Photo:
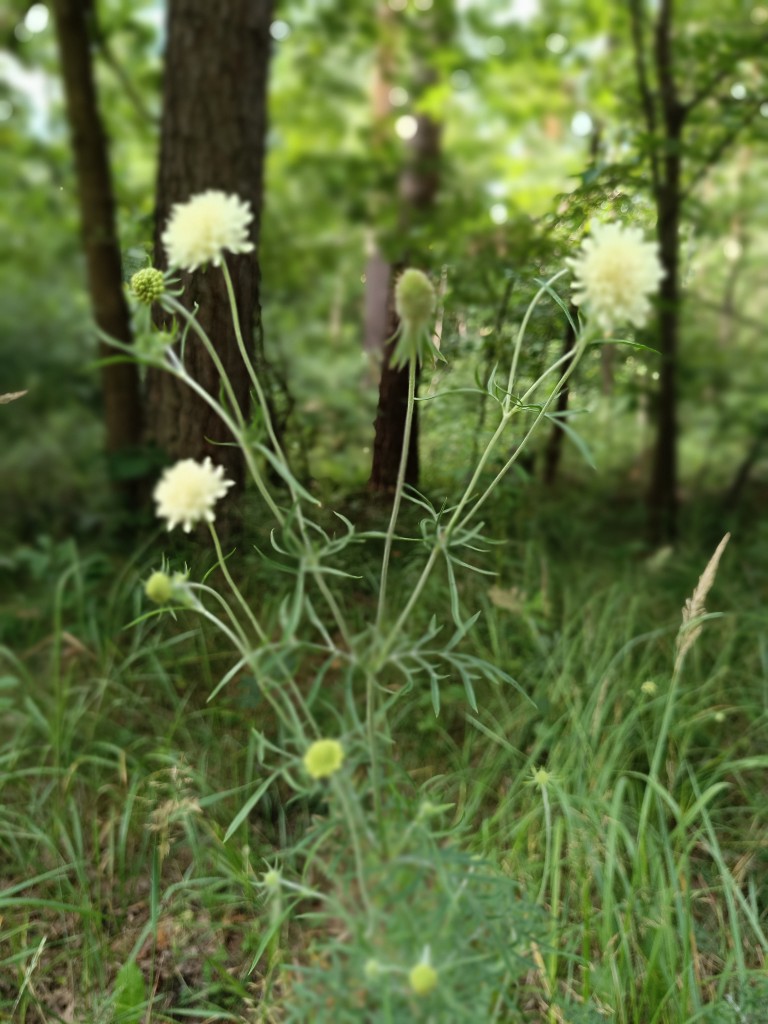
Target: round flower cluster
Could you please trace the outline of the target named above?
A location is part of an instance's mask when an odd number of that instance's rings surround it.
[[[336,740],[330,739],[321,739],[312,743],[304,755],[303,762],[305,769],[312,778],[317,780],[332,776],[341,766],[344,759],[344,753],[342,745]]]
[[[211,523],[215,518],[213,508],[217,500],[225,496],[229,488],[234,487],[234,481],[224,479],[224,466],[214,467],[209,456],[201,464],[190,458],[182,460],[165,470],[154,490],[153,497],[157,505],[156,514],[161,518],[168,519],[168,531],[181,524],[185,532],[189,533],[194,524],[203,521]]]
[[[218,190],[208,190],[183,203],[173,205],[162,239],[170,266],[191,272],[211,262],[215,266],[221,265],[225,250],[236,254],[251,252],[254,247],[248,238],[250,225],[253,218],[250,203],[242,200],[237,196]]]
[[[615,224],[595,224],[577,256],[565,261],[575,274],[573,303],[584,306],[589,315],[593,316],[603,331],[610,333],[616,324],[628,323],[640,328],[646,324],[650,311],[650,297],[656,290],[665,273],[659,259],[657,243],[645,241],[641,229]]]
[[[164,293],[165,289],[164,279],[162,271],[149,267],[137,271],[132,277],[130,283],[131,290],[139,302],[146,305],[150,305]]]

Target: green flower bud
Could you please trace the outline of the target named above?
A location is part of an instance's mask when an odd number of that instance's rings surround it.
[[[382,966],[379,961],[373,958],[369,958],[366,962],[363,968],[363,972],[365,977],[368,981],[372,981],[378,978],[382,972]]]
[[[430,964],[426,962],[420,962],[411,969],[408,976],[411,989],[418,996],[426,996],[436,988],[438,981],[438,974],[435,968]]]
[[[281,884],[282,877],[279,870],[273,868],[266,871],[262,877],[262,883],[267,890],[272,893],[275,893],[279,891]]]
[[[150,600],[159,605],[163,605],[167,604],[171,601],[173,594],[173,582],[171,578],[168,574],[162,571],[154,571],[145,584],[145,594]]]
[[[303,762],[305,769],[312,778],[317,780],[328,777],[338,771],[344,761],[344,751],[342,746],[337,740],[329,739],[322,739],[312,743],[304,755]]]
[[[402,273],[395,286],[395,307],[398,317],[408,326],[416,329],[427,328],[436,308],[436,294],[430,279],[421,271],[410,267]]]
[[[400,323],[396,333],[397,343],[391,355],[391,364],[397,368],[403,368],[412,362],[421,363],[430,355],[443,359],[432,339],[432,325],[436,304],[436,294],[433,286],[428,277],[421,271],[409,267],[402,273],[395,286],[395,307]]]
[[[154,268],[144,268],[133,275],[130,282],[131,289],[136,298],[145,305],[150,305],[165,292],[165,284],[162,272]]]

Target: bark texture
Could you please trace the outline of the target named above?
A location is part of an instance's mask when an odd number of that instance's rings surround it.
[[[652,539],[658,542],[673,540],[677,533],[678,429],[677,415],[679,306],[680,300],[679,273],[679,232],[682,201],[681,162],[684,109],[678,98],[672,59],[672,0],[662,0],[655,27],[653,52],[658,83],[657,101],[663,133],[663,143],[655,154],[654,189],[657,212],[657,232],[660,259],[665,271],[659,293],[658,339],[660,352],[659,385],[656,401],[656,439],[651,481],[648,499]]]
[[[254,216],[250,238],[257,245],[261,215],[266,119],[266,101],[273,0],[231,0],[219,6],[207,0],[169,0],[160,159],[157,188],[155,253],[157,267],[167,266],[161,239],[172,205],[207,189],[219,189],[250,201]],[[229,477],[242,484],[245,473],[239,449],[229,446],[232,438],[209,406],[182,383],[158,370],[148,376],[148,422],[150,438],[174,458],[211,456],[214,462],[225,466]],[[182,275],[185,306],[199,305],[198,319],[214,342],[233,385],[240,407],[247,413],[250,399],[248,381],[236,343],[223,276],[212,267],[205,271]],[[227,258],[246,344],[252,345],[255,336],[260,342],[259,265],[257,252]],[[219,376],[203,349],[190,334],[184,360],[189,371],[210,394],[219,395]]]
[[[90,0],[52,0],[68,118],[70,125],[77,180],[80,215],[89,294],[95,321],[103,332],[125,343],[131,342],[130,320],[123,290],[120,251],[116,228],[115,207],[106,136],[99,110],[91,57],[95,10]],[[126,454],[140,446],[142,431],[142,411],[138,371],[134,364],[121,363],[102,367],[101,377],[107,453],[111,456]],[[118,467],[115,482],[125,505],[133,508],[139,500],[138,481],[121,478]],[[116,355],[115,349],[100,341],[100,357],[105,358]]]

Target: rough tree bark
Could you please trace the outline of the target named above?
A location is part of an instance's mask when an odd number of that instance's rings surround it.
[[[157,188],[155,254],[157,267],[167,266],[160,238],[173,204],[211,187],[249,199],[254,215],[250,239],[258,244],[262,198],[270,34],[274,0],[231,0],[220,6],[207,0],[169,0],[160,159]],[[150,438],[174,458],[209,456],[240,484],[245,477],[240,451],[228,444],[232,437],[205,402],[177,380],[158,370],[148,374],[148,425]],[[185,306],[199,305],[198,319],[215,343],[234,388],[240,407],[247,413],[249,402],[248,380],[237,349],[222,273],[211,270],[182,275]],[[260,336],[259,265],[256,252],[227,260],[233,279],[240,319],[247,343]],[[210,394],[219,394],[218,374],[203,350],[190,336],[186,349],[186,367]]]
[[[659,293],[658,343],[661,355],[658,392],[656,398],[656,439],[650,487],[648,498],[651,537],[658,542],[674,540],[677,530],[677,489],[678,471],[677,450],[678,428],[677,416],[679,307],[680,299],[679,274],[679,234],[682,199],[681,171],[682,139],[685,111],[678,97],[672,59],[672,0],[662,0],[657,17],[653,50],[658,84],[657,94],[663,128],[663,142],[652,156],[655,167],[653,174],[654,194],[657,210],[657,234],[660,260],[665,271]]]
[[[76,171],[81,225],[89,293],[95,321],[102,332],[126,344],[131,341],[130,319],[123,290],[120,251],[116,228],[115,207],[106,136],[99,109],[91,59],[95,12],[92,0],[53,0],[52,4],[68,118],[70,124]],[[140,500],[139,480],[124,477],[119,471],[119,456],[128,454],[140,446],[142,431],[141,397],[137,367],[129,362],[102,366],[101,375],[103,411],[106,430],[106,449],[112,465],[115,485],[126,508],[135,508]],[[114,356],[116,351],[100,341],[99,350],[101,358]]]

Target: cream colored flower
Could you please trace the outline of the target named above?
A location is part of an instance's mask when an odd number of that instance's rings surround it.
[[[654,242],[646,242],[640,229],[619,224],[594,224],[577,257],[565,260],[574,273],[574,304],[583,304],[588,314],[595,319],[603,331],[610,333],[616,324],[629,323],[637,327],[643,327],[648,319],[651,307],[649,297],[656,292],[659,282],[666,275],[658,256],[658,245]]]
[[[344,758],[344,752],[341,743],[332,739],[322,739],[312,743],[304,755],[303,764],[309,775],[314,779],[322,779],[334,774],[342,765]]]
[[[168,531],[181,524],[185,532],[189,533],[195,523],[202,521],[213,522],[215,518],[213,508],[217,500],[225,496],[228,489],[234,485],[234,481],[223,479],[224,467],[213,466],[209,456],[201,463],[189,458],[182,460],[165,470],[152,495],[157,505],[156,514],[168,520]]]
[[[220,265],[225,251],[237,254],[251,252],[255,246],[248,240],[248,230],[253,217],[249,202],[241,200],[238,196],[217,190],[208,190],[193,197],[185,203],[178,203],[173,206],[162,239],[170,266],[190,271],[207,264]]]

